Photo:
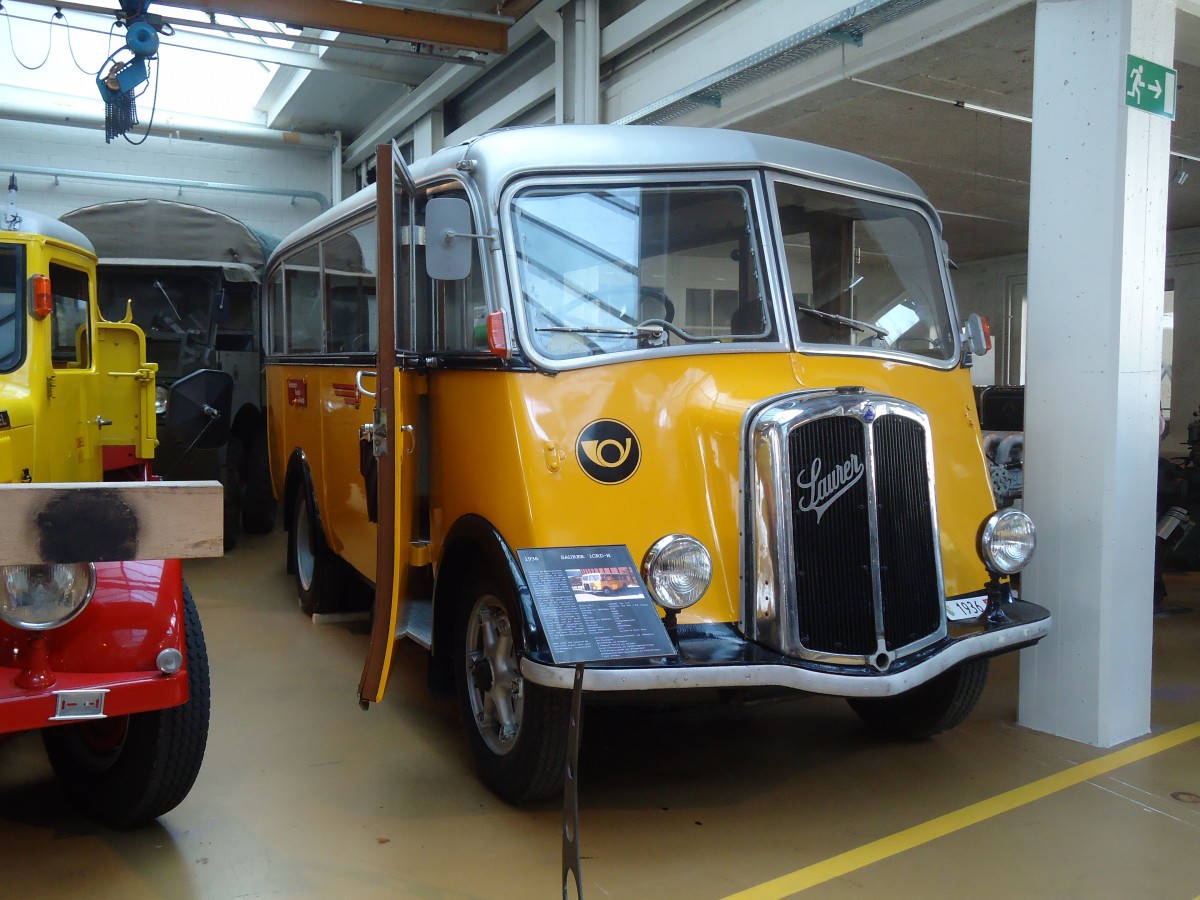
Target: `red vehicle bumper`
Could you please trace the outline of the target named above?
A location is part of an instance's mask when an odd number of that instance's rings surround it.
[[[188,699],[186,647],[183,626],[182,574],[179,560],[97,563],[97,592],[83,612],[62,627],[43,632],[30,632],[0,624],[0,734],[124,715],[179,705]],[[184,665],[169,675],[158,670],[159,653],[172,648],[183,655]]]

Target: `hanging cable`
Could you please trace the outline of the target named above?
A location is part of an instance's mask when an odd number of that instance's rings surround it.
[[[8,12],[0,3],[0,12],[3,12],[8,30],[10,47],[11,47],[14,59],[23,67],[28,70],[33,71],[40,69],[47,63],[52,49],[53,29],[53,15],[48,22],[50,27],[46,52],[42,61],[36,65],[30,65],[21,60],[16,50],[11,20]],[[60,12],[54,15],[61,15]]]
[[[80,64],[73,48],[73,43],[71,37],[72,28],[65,15],[59,9],[54,18],[62,20],[62,25],[66,28],[67,42],[71,58],[77,69],[83,73],[89,75],[94,74],[94,70],[89,69]]]

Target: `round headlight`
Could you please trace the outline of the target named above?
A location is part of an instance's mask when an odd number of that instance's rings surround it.
[[[1021,571],[1031,558],[1036,542],[1035,527],[1030,517],[1021,510],[1009,508],[993,513],[984,524],[981,536],[981,551],[986,565],[995,573],[1009,575]]]
[[[709,553],[699,541],[687,535],[672,534],[661,538],[649,549],[642,563],[643,576],[655,602],[666,609],[677,610],[686,608],[696,603],[708,589],[712,578],[712,561]]]
[[[0,619],[14,627],[36,631],[53,629],[66,623],[80,613],[94,593],[96,584],[95,567],[90,563],[0,566]]]
[[[168,405],[168,399],[169,393],[166,387],[158,385],[155,390],[155,411],[156,415],[162,415],[166,412]]]

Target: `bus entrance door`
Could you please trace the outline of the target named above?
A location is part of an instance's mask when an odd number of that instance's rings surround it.
[[[416,286],[416,244],[411,238],[415,207],[415,187],[407,167],[394,143],[377,148],[378,246],[377,315],[378,319],[377,394],[372,448],[377,460],[376,492],[378,517],[374,612],[371,639],[359,687],[360,706],[382,700],[396,640],[406,627],[406,598],[416,482],[417,448],[415,396],[417,373],[408,363],[407,343],[414,331],[404,323],[412,317],[411,302]]]

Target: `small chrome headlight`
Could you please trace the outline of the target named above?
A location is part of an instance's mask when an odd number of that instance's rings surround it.
[[[80,613],[94,594],[96,583],[95,566],[89,563],[0,566],[0,619],[14,627],[37,631],[53,629],[66,623]]]
[[[163,415],[167,411],[169,391],[165,386],[157,385],[155,391],[155,411],[156,415]]]
[[[642,563],[643,576],[655,602],[666,609],[677,610],[686,608],[698,602],[709,587],[712,577],[712,563],[710,553],[697,539],[685,535],[673,534],[659,539],[648,551]]]
[[[1036,544],[1035,527],[1030,517],[1021,510],[1009,508],[993,513],[984,524],[981,535],[981,553],[988,568],[997,574],[1010,575],[1022,570],[1031,558]]]

